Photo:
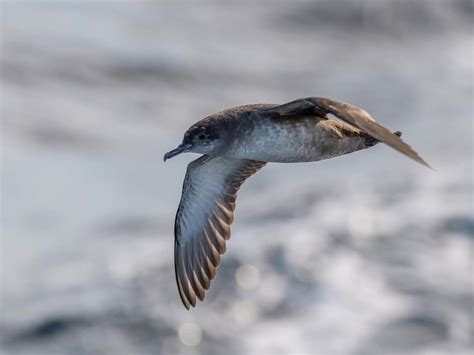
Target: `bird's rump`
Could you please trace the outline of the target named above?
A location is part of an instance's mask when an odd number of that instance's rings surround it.
[[[211,280],[215,277],[217,267],[220,263],[220,256],[226,252],[226,242],[230,237],[230,226],[233,221],[233,215],[235,207],[236,193],[244,181],[267,163],[250,160],[215,157],[205,155],[189,163],[183,185],[183,190],[175,221],[175,273],[180,296],[183,303],[187,309],[196,304],[196,297],[203,301],[206,289],[209,289]]]

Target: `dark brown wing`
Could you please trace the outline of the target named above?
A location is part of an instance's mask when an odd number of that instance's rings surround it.
[[[196,297],[203,301],[205,295],[205,291],[209,289],[211,281],[216,276],[216,269],[220,263],[220,256],[226,252],[226,242],[230,237],[237,192],[244,181],[267,163],[257,161],[219,157],[211,157],[205,155],[189,163],[183,185],[182,195],[175,222],[175,267],[176,277],[179,293],[184,306],[188,309],[196,304]]]
[[[385,143],[405,155],[421,164],[431,168],[429,164],[414,150],[398,136],[377,122],[364,110],[350,104],[321,97],[309,97],[300,99],[275,107],[260,110],[260,114],[265,115],[277,116],[300,115],[313,115],[323,117],[329,113],[363,131],[373,137]]]

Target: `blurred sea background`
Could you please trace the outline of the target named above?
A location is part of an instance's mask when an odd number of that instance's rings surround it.
[[[356,354],[472,354],[473,344],[473,59],[473,2],[436,0],[250,1],[1,1],[1,345],[3,354],[230,354]],[[175,284],[173,264],[173,225],[186,166],[196,155],[183,155],[164,164],[161,156],[179,143],[185,130],[198,119],[228,107],[257,102],[283,103],[303,96],[324,96],[346,101],[366,109],[382,124],[404,133],[404,137],[436,170],[425,169],[384,145],[335,159],[309,164],[271,164],[245,183],[239,194],[232,240],[205,301],[188,313],[181,304]]]

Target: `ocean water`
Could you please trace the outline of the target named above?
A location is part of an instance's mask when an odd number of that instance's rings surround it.
[[[474,236],[473,199],[473,6],[471,1],[197,1],[1,1],[1,270],[1,347],[4,354],[333,354],[469,354],[473,347],[473,302],[472,255]],[[281,103],[305,96],[326,96],[360,105],[386,126],[403,132],[403,137],[435,168],[431,172],[383,145],[335,159],[309,164],[270,164],[244,184],[239,195],[232,238],[207,298],[188,313],[181,304],[175,284],[173,264],[173,225],[186,165],[198,156],[187,155],[162,163],[162,154],[179,144],[185,130],[198,119],[228,107],[257,102]]]

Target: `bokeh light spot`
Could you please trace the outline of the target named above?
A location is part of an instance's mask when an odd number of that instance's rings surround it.
[[[238,268],[236,272],[236,280],[239,286],[244,289],[255,289],[259,284],[260,278],[260,274],[257,268],[251,265],[243,265]]]
[[[201,329],[197,324],[193,323],[183,323],[179,329],[179,337],[181,341],[184,345],[192,347],[195,346],[199,345],[202,339],[202,333]]]

